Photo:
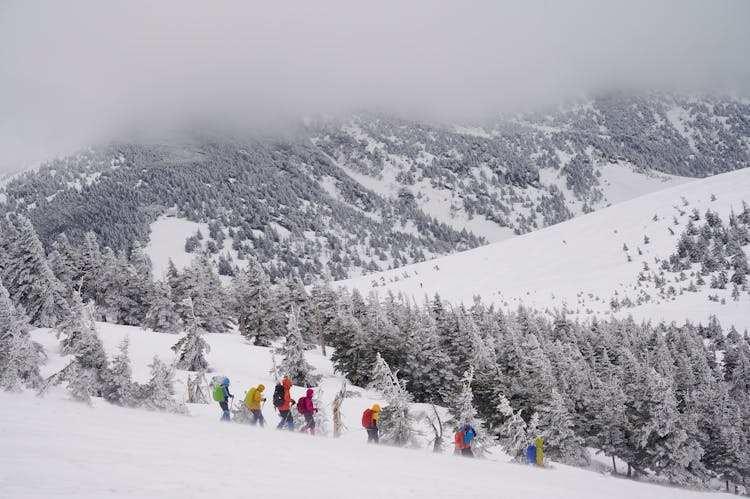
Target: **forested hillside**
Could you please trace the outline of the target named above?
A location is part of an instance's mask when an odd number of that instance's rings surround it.
[[[283,277],[296,277],[308,283],[321,276],[339,279],[397,267],[535,230],[608,205],[624,196],[609,174],[626,171],[644,184],[623,194],[632,198],[670,179],[661,175],[704,176],[750,166],[750,102],[727,98],[686,98],[655,94],[638,96],[612,95],[582,102],[547,113],[516,115],[482,126],[439,126],[368,114],[310,122],[287,139],[249,139],[194,132],[168,141],[114,142],[46,163],[39,170],[11,179],[0,192],[0,210],[28,215],[47,249],[62,232],[74,243],[82,242],[86,232],[93,231],[101,244],[117,251],[130,251],[136,241],[147,242],[151,223],[165,213],[209,224],[210,234],[196,234],[186,249],[195,249],[195,240],[206,236],[206,249],[224,261],[224,273],[233,274],[236,260],[254,254],[274,282]]]

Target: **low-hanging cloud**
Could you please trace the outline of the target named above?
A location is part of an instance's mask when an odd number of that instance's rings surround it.
[[[113,135],[131,126],[171,127],[210,121],[257,128],[276,127],[305,115],[372,109],[418,117],[466,121],[485,119],[498,112],[550,105],[563,98],[610,89],[677,89],[691,91],[746,91],[750,85],[750,29],[750,1],[515,1],[443,1],[413,0],[365,2],[340,0],[292,1],[105,1],[0,2],[0,173],[27,161]]]

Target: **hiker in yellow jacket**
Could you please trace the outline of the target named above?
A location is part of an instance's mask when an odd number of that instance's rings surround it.
[[[265,420],[261,411],[261,403],[266,400],[263,396],[263,392],[266,388],[262,383],[256,387],[250,389],[245,399],[245,404],[252,414],[253,418],[250,423],[254,425],[259,423],[261,427],[264,427]]]

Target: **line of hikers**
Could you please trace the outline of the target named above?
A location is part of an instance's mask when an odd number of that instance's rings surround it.
[[[314,392],[313,388],[308,388],[306,394],[297,401],[292,400],[290,391],[292,384],[291,380],[285,376],[281,383],[277,384],[274,390],[272,401],[275,408],[279,412],[280,420],[276,429],[287,428],[294,431],[294,418],[290,408],[296,405],[298,413],[304,417],[306,423],[300,428],[300,432],[308,432],[314,436],[316,424],[314,416],[318,409],[314,405],[313,398]],[[252,416],[250,424],[264,427],[265,423],[261,408],[266,399],[263,395],[265,387],[262,383],[248,391],[244,400],[245,404]],[[230,380],[226,377],[222,379],[221,384],[214,389],[213,396],[214,400],[218,402],[222,411],[221,421],[230,421],[229,400],[235,397],[229,390]]]
[[[296,402],[292,399],[290,391],[293,382],[286,376],[281,383],[277,384],[274,390],[272,401],[280,416],[280,420],[276,428],[281,429],[285,427],[290,430],[294,430],[294,421],[291,408],[296,405],[298,411],[305,419],[305,425],[300,428],[301,433],[308,431],[311,435],[315,434],[316,425],[314,415],[318,410],[314,405],[313,399],[314,389],[308,388],[306,394]],[[250,424],[264,427],[265,421],[261,408],[266,399],[263,395],[265,387],[262,383],[247,392],[244,402],[252,416]],[[371,408],[365,409],[362,415],[362,425],[368,436],[367,443],[379,444],[379,416],[381,409],[380,405],[376,403]],[[473,458],[471,444],[476,435],[474,428],[468,424],[464,424],[457,429],[454,436],[455,454]],[[226,376],[214,390],[213,395],[214,400],[218,402],[222,411],[221,421],[230,421],[229,400],[235,397],[229,390],[230,380]]]
[[[296,401],[292,399],[290,391],[292,384],[291,380],[286,377],[276,385],[272,399],[273,404],[281,417],[276,429],[281,429],[285,427],[290,430],[294,430],[294,420],[292,412],[292,407],[296,406],[298,411],[305,418],[305,424],[299,430],[314,435],[316,426],[314,415],[318,410],[314,405],[313,398],[314,392],[313,388],[308,388],[305,396]],[[264,427],[265,423],[261,408],[266,399],[263,395],[266,386],[260,384],[247,392],[244,402],[252,416],[250,424]],[[362,423],[368,434],[368,442],[379,443],[379,429],[378,424],[380,407],[377,403],[370,408],[365,410],[363,414]],[[221,421],[230,421],[229,400],[235,397],[229,390],[230,380],[225,377],[213,392],[213,399],[218,402],[222,412]]]

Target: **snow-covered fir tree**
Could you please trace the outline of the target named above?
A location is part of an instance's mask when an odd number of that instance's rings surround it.
[[[541,432],[544,439],[545,454],[551,459],[567,464],[578,466],[584,466],[589,464],[590,458],[584,447],[584,439],[576,434],[573,419],[567,407],[563,398],[557,390],[553,389],[551,396],[548,402],[540,407],[539,411]]]
[[[306,360],[304,356],[305,347],[299,327],[297,313],[296,309],[292,309],[288,317],[287,330],[286,339],[282,346],[276,349],[275,353],[281,356],[282,358],[279,368],[283,375],[289,377],[295,384],[309,387],[314,386],[318,383],[320,376],[314,374],[314,369]]]
[[[139,268],[143,274],[139,274],[135,266],[131,266],[123,253],[115,254],[111,249],[106,248],[102,255],[102,266],[98,281],[96,282],[97,294],[96,304],[102,315],[109,322],[130,325],[138,325],[142,324],[149,308],[148,298],[151,294],[153,285],[150,276],[150,269],[144,267],[141,261]]]
[[[80,300],[80,295],[75,294],[74,299],[74,309],[71,316],[79,323],[69,322],[70,330],[76,334],[66,337],[70,340],[65,346],[66,351],[73,354],[74,358],[65,374],[65,378],[68,382],[68,389],[74,399],[89,403],[92,396],[101,396],[104,388],[105,380],[108,374],[107,363],[107,357],[88,308],[83,306]]]
[[[361,386],[365,385],[371,380],[372,368],[370,352],[372,348],[364,334],[361,324],[352,314],[352,301],[349,295],[340,298],[341,303],[334,327],[337,331],[333,343],[334,351],[330,357],[337,371],[343,374],[354,384]]]
[[[150,303],[149,307],[144,320],[143,326],[158,332],[170,333],[175,334],[179,332],[183,329],[183,323],[181,318],[177,311],[171,296],[171,289],[165,281],[158,281],[152,289]]]
[[[79,343],[86,334],[91,334],[94,329],[94,322],[90,319],[90,315],[79,291],[75,290],[72,295],[69,314],[55,327],[55,333],[61,344],[61,353],[65,355],[75,354]]]
[[[254,257],[248,255],[248,263],[247,268],[237,272],[232,281],[233,285],[233,295],[235,312],[237,316],[240,333],[246,337],[254,339],[254,345],[261,346],[269,346],[271,340],[274,336],[271,325],[272,312],[271,291],[270,283],[266,274],[263,269]]]
[[[440,347],[440,340],[434,319],[429,313],[419,312],[419,318],[413,327],[409,329],[410,337],[405,346],[407,355],[406,361],[402,371],[406,379],[409,392],[420,400],[433,403],[439,403],[444,402],[444,395],[451,392],[457,388],[459,384],[452,370],[453,365],[450,358]]]
[[[527,433],[527,427],[526,423],[521,416],[521,411],[514,411],[506,397],[501,394],[497,410],[505,417],[505,421],[498,430],[498,436],[506,449],[507,453],[520,462],[524,459],[526,447],[530,444],[530,439]]]
[[[127,407],[134,407],[138,404],[136,393],[135,385],[132,379],[132,374],[131,363],[129,355],[129,338],[125,336],[119,347],[119,353],[112,359],[110,368],[105,378],[103,390],[103,397],[110,403]]]
[[[193,311],[193,304],[189,297],[187,300],[190,313],[188,328],[185,336],[179,339],[175,345],[170,348],[178,355],[176,363],[176,368],[191,371],[207,371],[209,367],[208,362],[205,357],[206,353],[210,352],[210,347],[203,337],[204,333],[198,322]]]
[[[228,332],[232,325],[232,319],[229,314],[230,308],[227,303],[226,294],[216,273],[213,269],[213,265],[207,256],[203,255],[193,260],[189,267],[179,273],[173,265],[170,266],[167,276],[172,292],[172,298],[184,323],[188,324],[191,319],[190,307],[186,305],[186,299],[191,298],[193,305],[193,312],[201,328],[210,333],[221,333]]]
[[[397,373],[391,370],[388,363],[377,353],[372,376],[372,387],[381,393],[387,404],[381,411],[380,420],[380,428],[381,438],[384,442],[399,446],[411,444],[415,436],[414,421],[409,409],[411,397],[405,386],[405,382],[397,377]]]
[[[41,327],[54,327],[69,311],[64,295],[64,287],[52,272],[42,245],[32,224],[27,218],[19,215],[15,217],[4,242],[0,248],[6,255],[4,268],[0,277],[16,307],[21,307],[33,325]]]
[[[187,409],[184,404],[175,398],[174,379],[174,368],[165,364],[155,355],[152,362],[149,366],[151,370],[151,377],[148,383],[140,388],[140,392],[141,404],[148,409],[176,413],[187,413]]]
[[[24,386],[36,387],[41,380],[39,370],[44,354],[42,346],[31,340],[26,319],[17,312],[5,288],[0,281],[0,389],[8,391],[18,391]]]

